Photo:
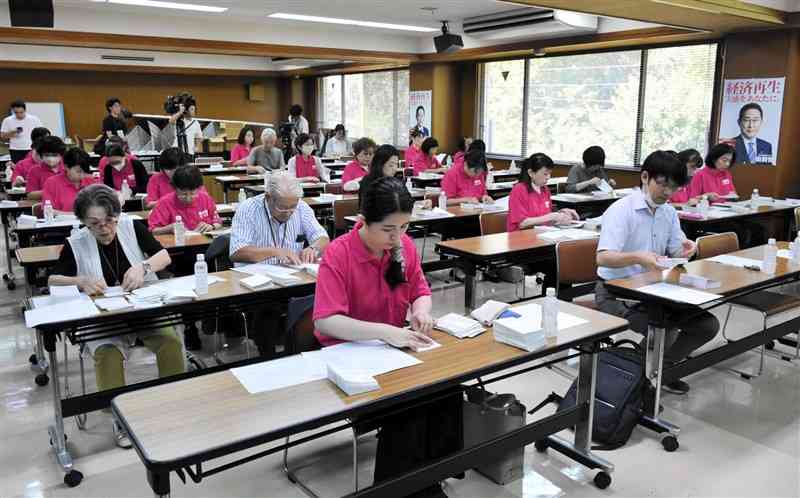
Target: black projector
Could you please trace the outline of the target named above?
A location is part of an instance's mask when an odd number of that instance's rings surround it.
[[[449,33],[447,21],[442,21],[442,34],[434,38],[435,46],[437,53],[453,53],[463,48],[463,41],[461,36]]]

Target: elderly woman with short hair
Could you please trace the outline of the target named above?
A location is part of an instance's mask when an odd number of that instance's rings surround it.
[[[95,184],[83,188],[75,198],[74,213],[85,226],[67,239],[58,261],[47,283],[52,286],[76,285],[85,294],[101,294],[110,286],[122,286],[125,291],[131,291],[158,279],[156,273],[170,265],[171,257],[143,224],[137,224],[129,217],[121,213],[121,207],[117,194],[107,185]],[[128,341],[118,336],[88,342],[87,346],[94,359],[97,387],[99,391],[117,388],[125,385],[124,360],[127,356]],[[147,348],[156,354],[160,378],[185,372],[181,338],[171,326],[137,334]],[[126,434],[115,423],[114,430],[117,446],[130,448],[130,442]]]

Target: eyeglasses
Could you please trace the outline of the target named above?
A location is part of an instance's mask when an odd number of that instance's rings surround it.
[[[746,118],[741,120],[742,124],[747,125],[752,125],[761,123],[762,119],[758,118]]]
[[[85,225],[91,230],[96,230],[106,226],[116,225],[118,221],[118,217],[107,217],[105,220],[91,219],[85,221]]]
[[[673,192],[674,192],[679,189],[679,186],[674,183],[668,182],[665,180],[654,180],[654,181],[658,187],[666,191]]]
[[[297,205],[292,206],[288,207],[279,206],[276,201],[270,201],[270,208],[275,211],[279,213],[286,214],[291,214],[295,212],[297,208]]]

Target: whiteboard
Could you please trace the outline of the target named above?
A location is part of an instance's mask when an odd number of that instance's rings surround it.
[[[62,138],[66,137],[66,130],[63,104],[56,102],[37,103],[31,102],[26,102],[28,112],[38,117],[41,121],[43,126],[49,129],[52,135]]]

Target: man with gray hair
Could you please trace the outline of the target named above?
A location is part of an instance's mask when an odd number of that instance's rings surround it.
[[[277,142],[277,135],[274,129],[270,128],[265,128],[261,134],[261,145],[253,148],[250,153],[247,160],[248,172],[262,173],[267,170],[271,171],[283,169],[285,166],[284,158],[280,149],[275,146]]]
[[[326,231],[318,222],[313,211],[302,199],[303,191],[298,181],[287,172],[283,171],[271,174],[267,192],[248,199],[238,207],[233,219],[229,253],[232,261],[237,265],[252,263],[266,263],[273,264],[282,263],[295,264],[316,262],[330,241]]]

